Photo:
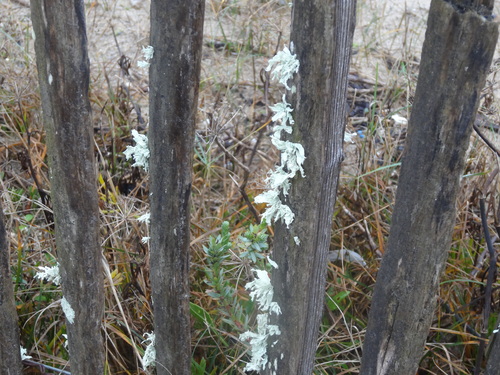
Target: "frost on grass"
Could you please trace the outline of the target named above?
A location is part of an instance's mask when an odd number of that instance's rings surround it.
[[[67,301],[65,297],[63,295],[63,297],[61,300],[61,306],[64,313],[68,322],[73,325],[75,317],[75,312],[68,301]]]
[[[148,342],[144,355],[142,359],[144,368],[153,367],[155,366],[156,357],[155,342],[155,334],[153,333],[145,333],[146,339],[142,342]]]
[[[269,62],[266,71],[272,71],[271,76],[272,79],[277,80],[284,85],[287,90],[295,91],[295,86],[289,87],[288,82],[293,76],[293,74],[298,72],[300,64],[294,53],[293,55],[293,41],[290,45],[290,49],[285,45],[283,50],[278,52]]]
[[[151,46],[147,46],[142,48],[142,52],[144,59],[145,60],[138,61],[137,65],[141,68],[147,69],[150,65],[150,60],[153,58],[154,54],[154,48]]]
[[[132,159],[136,162],[131,166],[135,166],[142,167],[146,171],[148,171],[149,165],[149,161],[150,153],[148,145],[148,139],[146,135],[141,134],[136,131],[138,130],[132,130],[132,135],[134,140],[136,144],[135,146],[128,146],[124,152],[124,154],[127,160]]]
[[[47,266],[38,267],[39,271],[35,274],[35,278],[42,280],[45,280],[52,283],[56,285],[60,285],[61,281],[60,273],[59,268],[59,263],[56,264],[58,265],[51,267],[45,267]]]

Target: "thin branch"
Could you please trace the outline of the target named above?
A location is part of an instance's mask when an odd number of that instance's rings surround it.
[[[485,239],[489,253],[490,259],[490,264],[488,269],[488,273],[486,286],[484,296],[483,326],[481,338],[486,339],[488,330],[488,324],[491,311],[491,300],[493,284],[496,273],[496,254],[490,235],[488,227],[485,205],[485,198],[480,198],[480,208],[481,218]],[[485,340],[481,340],[479,345],[474,372],[474,375],[479,375],[481,371],[481,364],[483,359],[485,347]]]

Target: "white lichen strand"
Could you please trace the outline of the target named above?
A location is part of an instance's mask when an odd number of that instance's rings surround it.
[[[268,191],[261,194],[255,198],[255,203],[267,203],[266,210],[262,216],[269,223],[275,222],[280,219],[289,227],[293,221],[295,216],[289,206],[282,201],[280,196],[287,197],[291,185],[291,181],[299,171],[302,177],[305,177],[303,166],[305,159],[305,151],[301,144],[281,139],[282,131],[292,135],[292,126],[294,122],[292,115],[293,109],[290,104],[286,102],[286,95],[283,95],[281,102],[269,108],[274,112],[272,120],[276,122],[271,140],[273,144],[281,153],[281,164],[277,166],[275,170],[270,172],[266,180]],[[291,90],[287,83],[298,70],[300,64],[293,52],[293,42],[290,49],[286,47],[270,60],[266,71],[272,70],[272,78],[280,81],[289,90]]]
[[[270,106],[270,109],[275,113],[272,117],[272,121],[279,122],[279,125],[275,126],[274,133],[279,137],[281,130],[285,130],[287,133],[292,134],[292,128],[293,127],[289,126],[294,124],[294,120],[291,114],[293,111],[290,104],[286,102],[285,94],[284,96],[283,94],[282,101],[273,106]]]
[[[288,82],[293,76],[293,74],[298,72],[300,64],[294,53],[293,55],[293,41],[290,44],[290,49],[285,45],[283,50],[278,52],[269,62],[266,71],[271,71],[272,69],[271,77],[273,80],[277,80],[284,85],[287,90],[295,91],[295,86],[289,87]]]
[[[21,346],[20,345],[20,350],[21,360],[27,360],[32,359],[32,356],[27,355],[27,349]]]
[[[277,269],[279,268],[277,263],[270,258],[271,257],[267,256],[267,259],[269,263],[273,268]]]
[[[328,256],[328,260],[329,262],[333,262],[340,259],[344,261],[358,264],[364,267],[367,265],[364,259],[361,255],[354,251],[345,249],[340,249],[342,250],[334,250],[329,252]]]
[[[132,130],[132,135],[134,140],[136,144],[135,146],[128,146],[124,152],[124,154],[127,160],[132,159],[136,162],[131,166],[135,166],[142,167],[146,171],[148,171],[149,165],[149,161],[150,153],[148,145],[148,139],[146,135],[141,134],[136,131],[138,130]]]
[[[282,334],[278,326],[268,324],[268,314],[264,313],[257,316],[257,332],[252,332],[248,331],[240,335],[240,340],[249,342],[251,349],[250,347],[251,360],[246,365],[244,369],[246,371],[259,371],[263,370],[268,362],[267,347],[268,339],[272,336],[276,336]]]
[[[145,60],[138,61],[137,65],[141,68],[146,69],[148,69],[150,65],[150,60],[153,58],[154,54],[154,48],[151,46],[147,46],[142,48],[142,52],[144,59]]]
[[[153,333],[145,333],[145,335],[146,339],[142,343],[148,342],[147,346],[145,350],[144,355],[142,359],[144,369],[155,366],[156,359],[155,340],[155,334]]]
[[[146,223],[148,226],[150,223],[150,212],[148,212],[140,216],[137,220],[142,223]]]
[[[267,223],[275,222],[279,220],[283,220],[287,227],[293,222],[295,216],[291,209],[287,205],[282,203],[279,196],[280,192],[276,190],[270,190],[255,197],[255,203],[266,203],[267,205],[265,212],[262,215],[262,219],[266,220]]]
[[[251,298],[258,303],[259,309],[263,311],[277,314],[281,314],[281,310],[279,306],[276,302],[273,302],[273,297],[274,291],[267,271],[254,269],[253,271],[256,273],[256,277],[253,281],[246,284],[245,289],[251,290],[250,295]]]
[[[267,271],[263,270],[253,270],[256,274],[255,280],[246,284],[245,288],[250,291],[250,297],[257,302],[259,309],[264,312],[257,316],[257,332],[252,332],[248,331],[240,335],[240,340],[249,342],[251,358],[250,362],[246,364],[245,371],[258,371],[263,370],[268,362],[267,349],[268,339],[272,336],[277,336],[281,334],[278,326],[268,324],[269,314],[281,314],[281,310],[278,304],[273,301],[274,291]],[[278,268],[278,265],[268,257],[268,261],[273,267]],[[275,339],[274,343],[278,342]]]
[[[291,180],[300,172],[301,176],[305,177],[303,166],[305,159],[305,151],[301,144],[281,139],[282,131],[292,135],[294,120],[292,116],[293,109],[286,99],[286,95],[282,95],[282,102],[270,107],[274,113],[272,120],[276,123],[271,140],[273,144],[281,153],[281,162],[274,171],[270,172],[266,180],[269,190],[255,197],[255,203],[266,203],[266,209],[261,218],[269,223],[281,220],[289,227],[295,216],[290,207],[280,199],[288,195],[291,185]],[[251,361],[245,365],[245,371],[262,371],[268,366],[272,374],[276,374],[278,362],[276,357],[272,363],[268,361],[267,349],[269,337],[281,335],[278,325],[269,325],[269,314],[281,315],[281,309],[277,302],[273,301],[274,290],[268,272],[264,270],[253,270],[256,274],[256,278],[244,287],[249,290],[251,299],[257,302],[258,308],[263,312],[257,316],[257,332],[246,332],[240,335],[240,340],[250,342]],[[276,79],[285,86],[287,90],[295,91],[295,86],[290,87],[287,82],[293,78],[293,74],[298,72],[300,64],[293,52],[293,43],[290,43],[290,50],[286,47],[270,60],[266,71],[272,71],[271,75],[272,79]],[[268,257],[269,264],[274,268],[278,268],[278,264]],[[279,340],[274,340],[271,344],[273,348]]]
[[[50,267],[42,266],[37,268],[40,270],[35,274],[35,278],[42,280],[45,280],[54,284],[55,285],[60,285],[61,281],[60,271],[59,267],[59,263],[57,263],[56,266]]]
[[[287,170],[291,180],[294,176],[295,178],[296,173],[300,171],[302,177],[305,177],[303,166],[305,159],[305,152],[303,146],[299,143],[295,143],[288,141],[283,141],[273,135],[271,136],[271,140],[273,144],[281,153],[281,164],[278,168]]]
[[[63,295],[63,297],[61,300],[61,306],[64,313],[68,322],[73,325],[75,317],[75,312],[68,301],[67,301],[65,297]]]

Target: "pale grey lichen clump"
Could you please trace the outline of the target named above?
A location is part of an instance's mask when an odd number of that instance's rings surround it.
[[[75,316],[75,312],[68,301],[67,301],[65,297],[63,295],[63,297],[61,300],[61,306],[64,313],[68,322],[68,323],[73,324],[74,322]]]
[[[149,68],[150,64],[150,60],[153,58],[154,54],[154,48],[151,46],[147,46],[142,48],[142,52],[144,59],[145,60],[138,61],[137,65],[141,68],[145,69]]]
[[[141,167],[148,172],[149,164],[150,153],[148,145],[148,140],[147,136],[139,133],[134,129],[132,133],[133,138],[136,144],[135,146],[128,146],[124,152],[124,154],[127,160],[132,159],[136,162],[131,166],[136,166]]]
[[[145,333],[146,339],[142,342],[146,342],[148,343],[143,357],[142,360],[143,364],[143,368],[146,369],[149,367],[154,367],[155,365],[156,358],[155,341],[155,334],[153,333]]]
[[[32,359],[32,357],[28,355],[27,354],[27,349],[21,346],[20,347],[21,360],[27,360]]]
[[[277,315],[281,314],[281,309],[277,303],[273,301],[274,291],[267,271],[254,269],[256,276],[255,280],[246,284],[245,288],[250,291],[250,296],[257,304],[262,313],[257,315],[257,332],[247,331],[240,335],[240,340],[250,344],[250,348],[251,360],[245,365],[245,371],[259,371],[264,369],[266,365],[271,365],[268,359],[267,351],[268,341],[272,336],[279,336],[281,333],[278,326],[269,324],[269,315],[273,313]],[[268,257],[270,265],[275,268],[279,268],[277,264]],[[278,340],[274,340],[271,345],[274,346]],[[276,363],[273,368],[276,369]]]
[[[60,285],[61,283],[61,279],[59,267],[59,263],[57,263],[56,266],[50,267],[42,266],[37,268],[40,270],[35,274],[35,278],[42,280],[45,280],[54,284],[55,285]]]

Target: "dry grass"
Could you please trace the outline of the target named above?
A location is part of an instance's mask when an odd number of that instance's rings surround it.
[[[240,333],[253,326],[256,312],[243,287],[251,276],[251,261],[243,255],[241,236],[256,220],[241,191],[251,199],[263,189],[263,178],[277,158],[268,140],[270,122],[267,105],[279,99],[279,90],[272,85],[267,91],[262,70],[276,49],[288,41],[289,9],[276,0],[246,1],[208,0],[193,178],[192,215],[192,305],[194,374],[241,374],[247,348],[236,339]],[[419,50],[425,24],[425,12],[418,9],[387,16],[391,8],[372,1],[360,1],[349,94],[350,116],[348,131],[361,134],[347,145],[332,233],[331,249],[352,249],[365,257],[366,267],[340,261],[328,264],[328,281],[315,374],[358,374],[372,288],[388,234],[406,128],[390,118],[395,114],[408,118],[418,71]],[[102,247],[106,265],[106,308],[103,327],[108,374],[138,374],[144,347],[144,333],[153,330],[148,269],[148,247],[140,242],[148,229],[136,219],[147,210],[148,177],[124,159],[123,151],[131,142],[130,129],[147,129],[147,77],[136,66],[141,46],[147,44],[147,2],[134,8],[130,0],[111,0],[87,3],[87,14],[92,72],[92,91],[96,152],[99,169],[98,189],[100,198]],[[8,222],[13,276],[23,344],[38,362],[63,369],[67,364],[69,354],[64,346],[65,321],[58,303],[60,289],[33,278],[38,266],[55,265],[56,252],[48,202],[43,201],[43,190],[50,191],[45,145],[28,10],[17,3],[0,0],[0,12],[5,15],[0,26],[0,150],[2,201]],[[485,250],[478,210],[478,197],[487,195],[492,223],[497,226],[497,156],[474,134],[466,163],[451,251],[439,293],[439,303],[421,367],[421,374],[472,374],[482,322],[484,277],[487,264],[480,256]],[[215,288],[207,286],[207,270],[214,267],[213,259],[206,256],[210,237],[218,237],[222,223],[228,220],[233,246],[221,263],[224,277],[221,285],[231,289],[231,300],[213,295]],[[496,65],[487,84],[481,110],[491,124],[498,124]],[[132,61],[128,73],[116,63],[122,54]],[[498,310],[498,290],[492,302],[494,316]],[[498,138],[497,132],[482,128],[489,138]]]

